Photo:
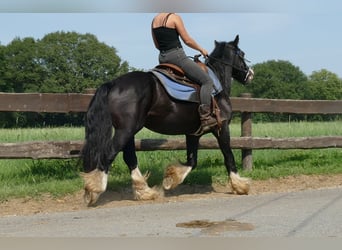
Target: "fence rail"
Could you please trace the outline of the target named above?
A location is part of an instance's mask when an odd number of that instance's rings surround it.
[[[76,141],[40,141],[17,143],[0,143],[0,158],[7,159],[29,158],[32,159],[60,159],[75,158],[79,157],[83,142],[81,139]],[[342,148],[342,136],[325,136],[323,137],[312,137],[290,138],[269,138],[247,137],[235,137],[231,138],[231,146],[235,149],[309,149],[320,148]],[[135,139],[136,149],[139,151],[170,150],[182,150],[186,149],[186,144],[185,139]],[[216,139],[207,138],[200,140],[199,149],[219,149]]]
[[[25,112],[43,112],[58,113],[81,112],[85,112],[93,94],[79,94],[73,93],[63,94],[41,93],[6,93],[0,92],[0,111]],[[254,113],[261,112],[284,113],[309,114],[342,114],[342,100],[300,100],[278,99],[243,98],[237,97],[232,97],[231,99],[233,111],[238,112],[249,112]]]
[[[342,114],[342,100],[331,101],[321,100],[294,100],[266,99],[250,98],[248,96],[241,98],[231,98],[232,106],[234,112],[241,112],[241,137],[235,137],[231,138],[231,147],[237,149],[242,149],[243,167],[246,169],[252,169],[252,149],[303,149],[326,148],[342,148],[342,136],[305,137],[301,138],[262,138],[252,137],[252,120],[251,113],[260,112],[306,114]],[[58,113],[85,112],[93,94],[77,94],[73,93],[65,94],[39,93],[0,93],[0,112],[45,112]],[[55,159],[78,158],[84,141],[36,141],[34,142],[12,143],[0,143],[0,158],[6,158],[10,159],[17,158],[48,159],[57,158]],[[162,150],[183,150],[186,148],[184,139],[144,139],[140,140],[136,140],[136,148],[141,151]],[[200,149],[218,149],[216,139],[200,139]]]

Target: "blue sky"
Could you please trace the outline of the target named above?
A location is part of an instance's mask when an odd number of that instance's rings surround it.
[[[255,5],[256,0],[243,0],[244,5],[238,4],[233,9],[229,5],[209,7],[210,12],[204,12],[205,6],[199,7],[195,10],[202,13],[188,13],[189,7],[183,7],[184,11],[168,8],[172,11],[187,13],[180,13],[191,36],[203,47],[211,51],[214,45],[214,40],[223,41],[233,40],[236,34],[240,34],[240,46],[245,52],[248,59],[254,64],[264,62],[268,60],[286,60],[299,67],[305,74],[309,75],[314,71],[325,69],[335,73],[342,79],[342,34],[340,25],[342,24],[342,5],[340,0],[296,1],[288,0],[289,6],[280,5],[283,10],[265,4],[266,0],[258,1],[264,5]],[[157,62],[158,51],[154,48],[151,37],[150,28],[151,21],[155,13],[145,13],[150,10],[161,11],[166,5],[161,4],[159,9],[148,7],[126,7],[122,5],[114,10],[115,5],[107,5],[105,0],[92,11],[77,4],[79,0],[74,1],[76,7],[66,5],[61,9],[57,8],[64,0],[54,1],[47,1],[55,4],[39,5],[43,1],[35,0],[25,0],[35,4],[26,8],[22,5],[14,5],[24,0],[3,0],[0,4],[0,43],[5,46],[16,37],[33,37],[40,40],[46,34],[57,31],[75,31],[79,33],[92,33],[102,42],[116,48],[121,59],[128,61],[129,65],[138,68],[148,69],[153,67]],[[188,55],[198,54],[195,50],[185,49]],[[254,3],[253,7],[246,7],[249,3]],[[92,0],[83,0],[90,3]],[[225,0],[225,4],[231,1]]]

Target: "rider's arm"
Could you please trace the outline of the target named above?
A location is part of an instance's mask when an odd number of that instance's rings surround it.
[[[191,48],[196,50],[200,52],[203,56],[207,56],[208,54],[208,52],[203,48],[197,44],[195,40],[191,37],[190,36],[185,28],[184,24],[180,16],[175,14],[171,16],[174,23],[176,29],[184,43]]]

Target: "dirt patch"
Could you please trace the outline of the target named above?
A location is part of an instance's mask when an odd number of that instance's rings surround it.
[[[206,186],[195,186],[181,185],[173,190],[165,193],[165,196],[153,201],[137,201],[133,200],[133,196],[131,190],[127,189],[120,192],[108,191],[101,196],[96,207],[87,207],[83,201],[83,190],[74,194],[59,198],[55,198],[48,195],[44,195],[38,198],[23,198],[6,201],[0,203],[0,216],[13,216],[66,211],[75,211],[87,209],[94,209],[115,207],[122,206],[130,206],[150,203],[179,202],[191,199],[216,198],[229,196],[233,197],[237,195],[232,194],[229,186],[220,185]],[[332,175],[293,176],[276,179],[271,179],[263,181],[253,181],[250,195],[254,195],[263,193],[284,192],[300,191],[300,190],[338,187],[342,187],[342,174]]]
[[[176,227],[189,228],[202,228],[201,232],[202,234],[213,235],[218,235],[223,232],[230,231],[250,231],[254,229],[255,228],[253,224],[247,223],[242,223],[235,220],[232,220],[228,219],[230,220],[219,221],[199,220],[195,220],[183,223],[178,223],[177,222]]]

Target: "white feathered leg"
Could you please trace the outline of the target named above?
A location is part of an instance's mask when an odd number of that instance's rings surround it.
[[[157,187],[150,188],[147,183],[146,181],[149,177],[149,173],[142,175],[138,167],[131,172],[132,184],[133,191],[134,197],[137,200],[151,200],[156,199],[160,196],[162,195],[161,191],[156,188]]]
[[[246,194],[248,194],[250,189],[250,179],[242,177],[240,177],[238,173],[235,173],[231,172],[229,178],[230,176],[230,184],[232,188],[233,192],[241,195]]]
[[[165,173],[164,172],[163,186],[165,190],[169,190],[174,188],[176,187],[183,182],[187,175],[191,172],[192,168],[191,166],[177,165],[172,165],[174,164],[167,166]]]
[[[82,178],[83,176],[84,182],[84,187],[85,191],[84,195],[84,199],[87,205],[90,206],[95,204],[101,194],[106,190],[108,178],[108,174],[107,174],[103,171],[96,169],[91,172],[87,173],[81,173]]]

